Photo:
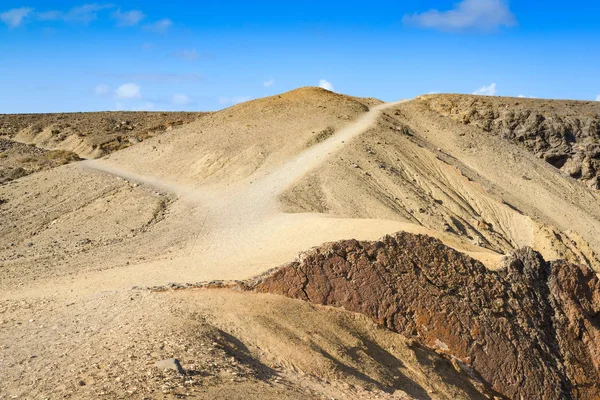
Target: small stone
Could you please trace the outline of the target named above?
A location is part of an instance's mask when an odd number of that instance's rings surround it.
[[[155,366],[162,369],[170,369],[175,371],[181,375],[182,375],[186,374],[180,363],[180,361],[174,358],[170,358],[168,359],[162,360],[155,363]]]

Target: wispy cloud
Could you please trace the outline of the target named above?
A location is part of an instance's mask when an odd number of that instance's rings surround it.
[[[23,7],[21,8],[17,8],[11,9],[5,12],[0,13],[0,20],[4,23],[11,28],[15,28],[21,25],[28,16],[33,12],[33,8]]]
[[[226,97],[220,96],[217,100],[219,104],[224,105],[232,105],[242,103],[251,100],[251,96],[244,96]]]
[[[76,23],[87,24],[98,19],[99,12],[116,7],[111,4],[99,4],[95,3],[93,4],[85,4],[81,6],[74,7],[65,12],[55,10],[40,12],[36,13],[36,19],[44,21],[62,21],[72,23]]]
[[[117,21],[117,25],[123,27],[129,27],[134,26],[140,23],[146,16],[142,11],[138,10],[131,10],[123,13],[119,7],[111,16]]]
[[[324,79],[321,79],[319,82],[319,87],[330,91],[334,91],[334,87],[332,83]]]
[[[43,21],[53,21],[62,20],[64,16],[62,12],[54,10],[50,11],[40,12],[36,13],[36,19]]]
[[[403,24],[424,28],[435,29],[443,31],[458,31],[472,29],[484,31],[492,31],[502,27],[511,27],[516,25],[517,21],[515,16],[510,10],[505,1],[501,0],[463,0],[455,5],[455,8],[445,11],[441,11],[434,9],[421,13],[408,14],[403,17]]]
[[[268,88],[269,87],[273,86],[275,82],[275,80],[274,78],[270,78],[270,79],[264,82],[263,83],[264,87]]]
[[[156,33],[163,34],[167,32],[171,27],[173,23],[170,19],[166,18],[147,25],[146,24],[145,29],[148,31]]]
[[[114,4],[106,3],[92,3],[79,6],[66,10],[51,10],[41,11],[26,7],[12,9],[0,14],[0,20],[11,27],[20,26],[27,17],[40,21],[61,21],[71,23],[78,23],[86,25],[100,18],[102,11],[114,10],[111,15],[112,19],[116,21],[116,25],[122,27],[138,26],[147,16],[140,10],[135,10],[123,11]],[[161,19],[144,27],[146,30],[159,33],[165,33],[174,23],[169,19]]]
[[[98,84],[94,89],[94,93],[99,96],[102,96],[107,94],[110,92],[110,88],[108,85],[104,84]]]
[[[122,85],[116,89],[115,94],[117,98],[126,99],[141,99],[142,97],[141,90],[140,86],[134,83],[127,83]]]
[[[596,101],[600,102],[600,95],[599,93],[596,97]]]
[[[123,73],[97,73],[96,75],[103,78],[111,78],[132,81],[143,81],[157,83],[178,83],[195,82],[203,80],[203,75],[192,73],[137,73],[133,74]]]
[[[175,105],[187,105],[191,103],[192,101],[190,97],[184,94],[174,94],[171,99],[171,103]]]
[[[86,24],[98,19],[98,12],[115,7],[111,4],[86,4],[81,6],[72,8],[64,17],[65,21],[70,22],[74,22]]]
[[[187,61],[197,61],[201,57],[199,53],[194,49],[190,50],[184,49],[185,50],[180,50],[173,53],[174,57],[183,59]]]
[[[478,95],[491,96],[495,96],[496,94],[496,83],[493,83],[488,86],[484,86],[480,88],[471,94]]]

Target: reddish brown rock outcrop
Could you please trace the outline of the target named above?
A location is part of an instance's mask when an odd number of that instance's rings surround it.
[[[374,242],[350,240],[327,244],[304,253],[297,260],[259,279],[254,287],[257,291],[274,293],[315,303],[340,307],[367,315],[388,328],[455,357],[472,367],[481,378],[495,390],[512,399],[596,399],[600,397],[600,283],[598,277],[588,268],[560,262],[546,262],[539,254],[528,248],[516,251],[507,257],[504,270],[496,272],[487,270],[481,263],[444,245],[440,241],[426,236],[400,233]]]

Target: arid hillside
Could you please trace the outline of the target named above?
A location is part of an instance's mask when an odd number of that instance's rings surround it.
[[[31,114],[0,115],[0,181],[5,182],[48,168],[85,158],[97,158],[128,147],[151,137],[159,135],[178,126],[194,121],[206,113],[162,112],[99,112],[95,113]]]
[[[471,125],[491,134],[500,136],[511,143],[515,143],[574,178],[580,180],[595,189],[600,189],[598,177],[600,173],[600,107],[597,102],[587,102],[544,100],[521,98],[508,98],[478,97],[459,95],[442,95],[438,96],[421,96],[418,101],[430,109],[461,124]]]
[[[213,113],[109,113],[0,116],[0,398],[33,398],[364,399],[592,399],[598,397],[599,343],[600,193],[597,187],[598,103],[433,94],[392,103],[343,95],[318,88],[303,88],[244,103]]]

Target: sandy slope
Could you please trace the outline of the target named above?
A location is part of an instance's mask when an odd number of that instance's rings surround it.
[[[43,171],[0,186],[0,334],[1,344],[0,367],[5,383],[0,392],[32,397],[51,392],[51,397],[129,397],[132,386],[138,396],[183,390],[198,398],[316,398],[369,398],[396,394],[396,398],[475,398],[477,390],[469,378],[454,371],[445,360],[426,350],[409,350],[402,336],[380,332],[359,316],[357,326],[347,314],[319,309],[288,300],[227,291],[151,294],[130,287],[249,277],[293,259],[298,252],[325,242],[344,238],[373,239],[398,230],[429,234],[493,267],[506,250],[530,244],[550,258],[561,256],[596,266],[599,196],[581,184],[565,180],[557,171],[518,148],[497,141],[418,108],[418,101],[381,104],[375,100],[349,97],[314,88],[306,88],[222,110],[104,158]],[[197,384],[182,383],[184,390],[152,368],[153,361],[168,356],[183,357],[190,367],[199,356]],[[197,334],[204,342],[221,341],[237,343],[228,352],[214,354],[198,346]],[[257,365],[272,362],[281,367],[284,382],[274,382],[274,372]],[[237,367],[248,378],[240,383],[230,376]],[[226,362],[232,355],[246,359],[234,368]],[[526,184],[518,180],[524,167],[530,176]],[[56,380],[65,380],[65,385],[50,389]],[[296,374],[301,369],[310,377]]]
[[[522,246],[532,246],[548,259],[564,258],[586,264],[597,270],[600,265],[598,260],[599,198],[597,192],[574,180],[567,178],[557,169],[517,146],[472,127],[466,127],[422,107],[418,99],[398,105],[386,112],[379,124],[348,145],[343,154],[329,158],[322,168],[309,174],[295,187],[283,194],[282,199],[288,212],[316,211],[355,218],[373,218],[402,221],[415,224],[462,239],[500,254]]]
[[[234,292],[230,290],[207,290],[158,293],[135,290],[117,292],[103,291],[81,300],[60,301],[31,299],[21,303],[1,302],[3,323],[0,327],[0,340],[2,344],[0,396],[23,398],[62,398],[85,399],[108,398],[175,398],[179,395],[208,399],[371,399],[457,399],[480,398],[475,382],[449,361],[401,336],[381,328],[362,315],[321,307],[277,296]],[[174,356],[180,359],[189,376],[183,378],[154,368],[155,361]],[[16,336],[28,346],[16,346]]]
[[[194,131],[186,134],[187,127],[148,141],[102,160],[84,162],[68,168],[70,178],[81,175],[69,189],[52,187],[60,204],[64,204],[63,196],[68,192],[71,201],[82,192],[93,195],[89,185],[97,180],[96,188],[127,191],[149,214],[124,210],[119,200],[119,209],[111,210],[114,199],[106,197],[107,193],[96,193],[101,197],[86,204],[77,213],[82,223],[70,222],[65,216],[47,217],[31,248],[28,242],[21,243],[25,254],[13,255],[14,270],[46,256],[38,252],[43,243],[58,235],[65,237],[81,236],[72,255],[59,264],[60,268],[49,265],[46,269],[50,275],[59,275],[48,284],[44,281],[32,290],[55,290],[56,285],[94,290],[99,286],[118,287],[136,285],[157,285],[172,281],[189,282],[218,279],[240,279],[247,278],[292,259],[301,250],[326,242],[343,238],[375,239],[386,233],[403,230],[434,235],[494,266],[499,257],[494,252],[474,246],[459,237],[436,232],[412,221],[390,218],[348,218],[314,213],[290,214],[282,212],[278,197],[305,175],[339,152],[358,135],[373,127],[381,111],[395,104],[378,105],[368,112],[361,102],[341,98],[341,110],[349,102],[348,111],[360,110],[363,114],[345,128],[339,128],[334,136],[307,148],[306,143],[310,138],[303,140],[293,156],[285,162],[276,161],[289,151],[284,140],[265,143],[271,147],[263,164],[251,176],[240,178],[236,165],[223,165],[223,170],[234,169],[222,178],[225,184],[212,184],[213,176],[192,185],[187,168],[175,175],[169,159],[153,160],[158,144],[179,155],[177,162],[184,160],[193,165],[196,155],[185,151],[191,146],[190,137],[202,141]],[[90,236],[98,237],[99,232],[90,235],[89,228],[75,235],[72,228],[98,216],[97,206],[110,201],[103,211],[117,211],[115,224],[100,224],[100,228],[107,237],[118,236],[118,240],[93,241],[85,248]],[[13,185],[17,193],[21,184],[34,186],[47,184],[49,176],[39,175]],[[90,268],[103,271],[86,274],[84,278],[65,282],[62,275]],[[285,126],[286,115],[277,114],[274,121],[261,121],[266,127],[278,123]],[[121,220],[124,216],[127,220],[136,218],[127,232]],[[29,200],[21,205],[32,208],[32,214],[39,208]],[[254,146],[254,143],[227,143],[227,146]],[[23,268],[13,277],[20,281],[27,269]],[[327,126],[320,119],[331,119],[328,112],[318,120],[320,126]],[[299,131],[308,131],[305,127],[295,125],[290,127]],[[39,278],[39,268],[29,270]],[[7,284],[14,287],[14,281],[7,279]],[[291,92],[294,97],[307,94]],[[338,95],[324,93],[336,100]],[[224,146],[220,141],[211,146]],[[116,265],[119,269],[117,274],[113,269]],[[178,199],[173,203],[170,195]]]
[[[600,196],[596,190],[590,190],[586,185],[566,177],[561,171],[528,152],[498,136],[482,134],[481,130],[459,124],[422,108],[421,101],[417,99],[399,110],[407,123],[419,136],[431,143],[432,147],[440,148],[485,179],[489,186],[489,190],[494,192],[523,215],[531,218],[532,226],[527,240],[517,244],[531,246],[541,251],[546,259],[565,258],[582,261],[597,270],[600,266],[596,255],[600,250]],[[548,231],[553,231],[553,235],[548,235]]]
[[[292,258],[302,249],[344,237],[378,237],[385,233],[400,230],[429,233],[438,236],[434,232],[406,222],[396,221],[335,218],[313,213],[298,215],[282,213],[278,198],[281,194],[305,175],[321,166],[325,160],[337,153],[356,136],[362,134],[373,126],[382,111],[399,103],[390,103],[374,107],[351,124],[341,129],[333,136],[302,151],[289,160],[271,168],[263,168],[246,179],[227,185],[192,186],[175,183],[137,174],[120,167],[114,160],[101,160],[82,163],[84,167],[104,172],[175,194],[179,199],[189,207],[188,214],[200,216],[194,222],[202,228],[185,258],[176,260],[177,268],[181,265],[188,265],[184,273],[169,270],[169,279],[179,281],[246,278]],[[146,266],[143,273],[147,278],[151,274]],[[481,258],[493,254],[481,251]],[[459,240],[450,241],[455,245],[459,245]],[[162,276],[155,283],[167,278]],[[477,251],[466,247],[477,255]]]

